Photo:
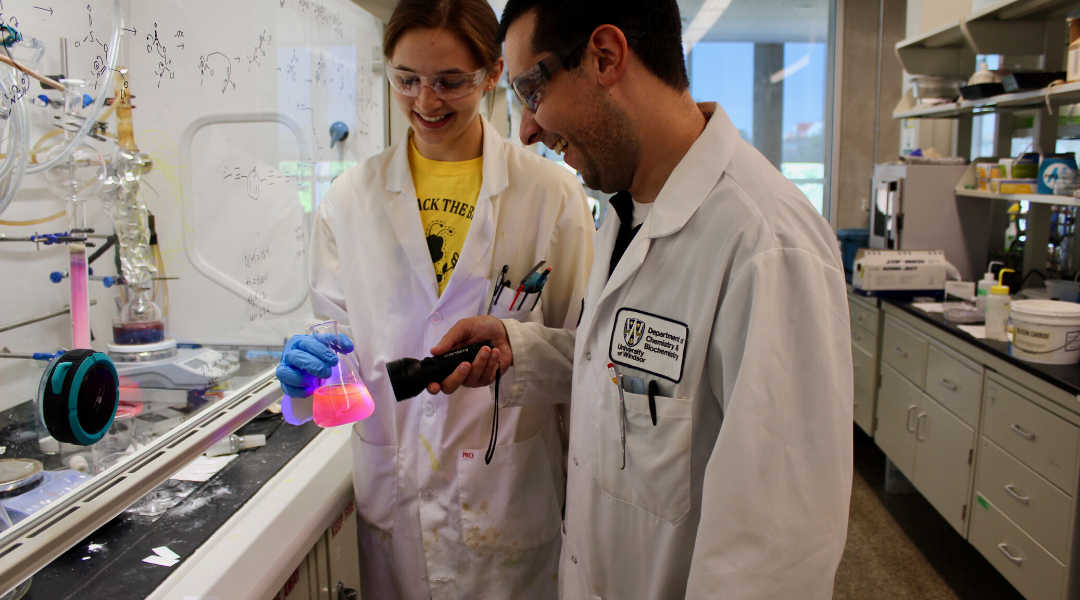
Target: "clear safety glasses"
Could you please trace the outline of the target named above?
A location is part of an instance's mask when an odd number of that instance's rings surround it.
[[[591,35],[538,62],[521,74],[511,83],[511,87],[520,103],[525,107],[534,112],[545,95],[548,83],[553,76],[564,68],[566,60],[576,51],[587,43],[591,39]],[[636,31],[622,31],[626,37],[637,39],[644,39],[644,33]]]
[[[487,72],[485,68],[469,73],[449,73],[432,76],[421,76],[414,72],[401,70],[387,67],[385,71],[391,86],[394,90],[406,96],[413,97],[419,96],[423,87],[430,87],[439,99],[450,100],[461,98],[474,92],[482,83]]]

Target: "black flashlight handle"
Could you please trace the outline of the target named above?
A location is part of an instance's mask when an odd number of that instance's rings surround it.
[[[396,398],[399,402],[419,395],[429,384],[443,381],[463,362],[472,362],[484,347],[493,348],[493,344],[490,340],[454,350],[442,355],[429,357],[419,361],[405,358],[388,364],[387,369],[390,375]]]

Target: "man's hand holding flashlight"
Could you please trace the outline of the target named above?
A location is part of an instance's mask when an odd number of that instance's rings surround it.
[[[462,386],[473,388],[490,386],[494,381],[497,368],[504,372],[513,364],[513,357],[506,329],[500,320],[491,316],[480,316],[461,320],[455,324],[436,346],[431,349],[431,354],[437,356],[458,348],[489,340],[493,343],[494,349],[483,348],[472,363],[463,363],[448,377],[440,383],[429,384],[427,391],[433,394],[440,392],[451,394]]]

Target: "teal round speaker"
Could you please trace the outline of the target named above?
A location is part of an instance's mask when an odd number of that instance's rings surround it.
[[[49,363],[39,385],[38,402],[41,418],[52,437],[61,442],[77,445],[88,446],[100,441],[112,425],[119,403],[119,379],[111,359],[104,353],[81,349],[66,352]]]

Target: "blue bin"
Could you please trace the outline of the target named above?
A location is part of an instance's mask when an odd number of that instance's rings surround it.
[[[841,250],[845,271],[850,273],[853,269],[853,265],[857,254],[860,248],[867,248],[869,244],[869,228],[850,228],[837,230],[837,236],[841,244]]]

